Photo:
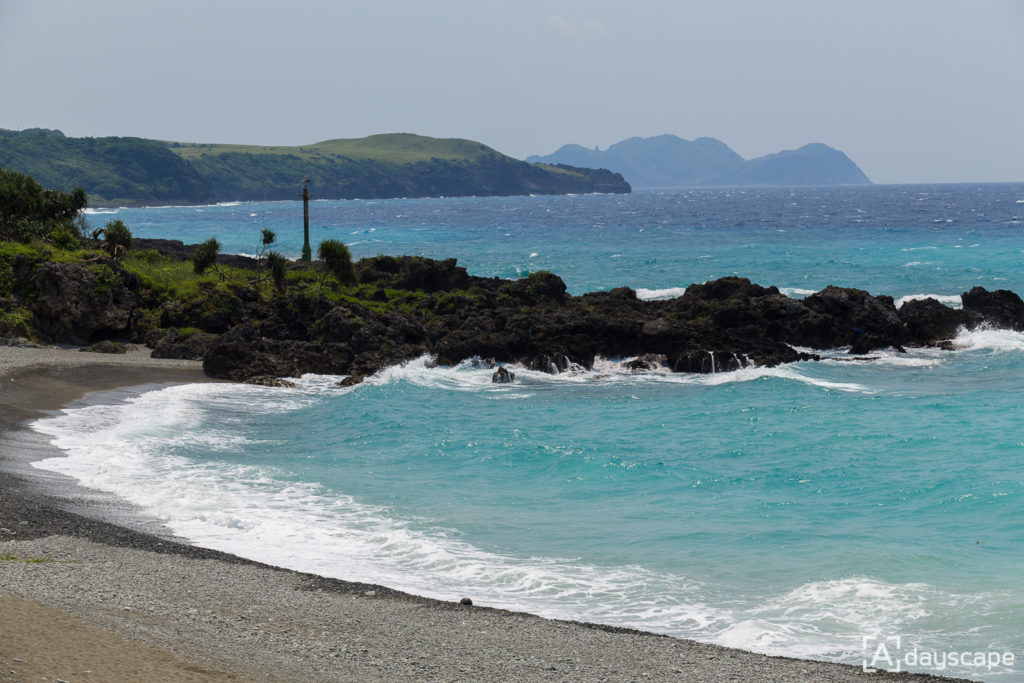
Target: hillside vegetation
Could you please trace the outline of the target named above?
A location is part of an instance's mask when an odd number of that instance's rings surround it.
[[[370,160],[387,163],[405,164],[434,159],[451,160],[476,160],[484,156],[502,156],[499,152],[481,143],[463,139],[441,139],[403,133],[399,134],[384,134],[352,139],[335,139],[302,146],[267,146],[189,143],[172,142],[167,143],[176,154],[190,161],[204,157],[232,153],[268,155],[291,155],[306,160],[327,156],[346,157],[355,160]]]
[[[79,186],[86,191],[92,204],[147,204],[208,203],[216,200],[209,185],[189,163],[157,141],[128,137],[70,138],[55,130],[36,129],[19,132],[0,129],[0,166],[30,175],[43,185],[68,191]]]
[[[0,129],[0,166],[30,174],[44,184],[66,190],[82,186],[93,205],[200,204],[218,201],[296,199],[304,178],[311,178],[313,195],[322,199],[333,199],[629,192],[631,187],[619,175],[608,171],[547,164],[530,164],[507,157],[481,143],[459,139],[438,139],[408,134],[375,135],[366,138],[330,140],[303,146],[263,146],[186,143],[121,137],[69,138],[59,131],[36,129],[18,132]]]

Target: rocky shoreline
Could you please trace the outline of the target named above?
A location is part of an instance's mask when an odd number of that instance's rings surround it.
[[[108,282],[98,284],[94,269],[78,263],[14,261],[11,274],[31,301],[34,325],[42,339],[82,345],[109,338],[148,344],[156,357],[200,360],[211,377],[240,381],[296,376],[307,372],[351,376],[351,381],[424,354],[434,356],[438,364],[452,365],[474,357],[494,366],[513,363],[552,373],[591,367],[597,357],[627,359],[630,371],[643,372],[663,365],[676,372],[708,373],[818,359],[809,349],[849,349],[850,354],[864,354],[876,349],[917,346],[948,347],[958,330],[988,325],[1024,331],[1024,301],[1013,292],[975,287],[962,295],[963,308],[953,309],[934,299],[910,300],[897,308],[892,297],[834,285],[801,299],[789,298],[773,286],[764,287],[737,276],[691,285],[677,299],[642,301],[630,287],[572,296],[559,276],[543,270],[515,281],[472,276],[453,259],[379,256],[356,262],[357,285],[345,293],[309,283],[269,296],[248,285],[203,283],[198,295],[177,299],[162,297],[113,259],[105,260]],[[168,240],[139,240],[139,246],[179,259],[187,257],[192,247]],[[256,262],[241,256],[222,256],[222,263],[243,267]]]

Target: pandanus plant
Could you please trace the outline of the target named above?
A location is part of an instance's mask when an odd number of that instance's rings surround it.
[[[356,275],[348,247],[341,240],[329,239],[320,242],[317,252],[317,257],[320,262],[322,271],[320,285],[322,289],[328,275],[333,274],[340,284],[351,284],[356,282]]]

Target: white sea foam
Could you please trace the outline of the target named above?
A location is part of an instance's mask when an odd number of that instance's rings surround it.
[[[687,288],[685,287],[672,287],[670,288],[658,289],[636,288],[636,295],[638,299],[647,301],[672,299],[683,295]]]
[[[783,294],[790,297],[798,296],[799,297],[806,297],[815,294],[818,290],[790,287],[783,287],[778,290]]]
[[[751,366],[727,372],[708,373],[678,373],[663,365],[649,371],[637,373],[629,369],[625,363],[633,358],[611,360],[597,358],[592,369],[578,367],[558,373],[532,370],[518,364],[505,366],[517,376],[512,384],[494,384],[491,379],[495,368],[477,359],[470,360],[453,367],[435,365],[432,357],[424,356],[417,359],[384,369],[366,380],[366,384],[379,386],[402,381],[426,388],[460,391],[487,392],[508,399],[525,397],[539,386],[564,384],[581,385],[595,384],[640,385],[654,383],[699,386],[719,386],[774,378],[796,382],[829,390],[870,394],[874,390],[857,383],[832,381],[813,376],[803,364],[790,364],[772,368]]]
[[[928,605],[936,601],[936,591],[928,585],[916,583],[892,584],[868,578],[855,577],[835,580],[810,582],[746,610],[746,616],[717,635],[713,641],[721,645],[746,649],[767,654],[852,661],[864,656],[860,646],[864,635],[905,633],[910,625],[929,615]]]
[[[983,327],[968,331],[963,328],[953,340],[953,346],[958,349],[969,351],[989,351],[995,353],[1017,352],[1024,351],[1024,333],[1011,330]]]
[[[877,359],[873,362],[877,365],[912,368],[933,367],[943,365],[946,359],[946,352],[938,349],[917,349],[911,352],[903,353],[892,351],[872,352],[872,356]]]
[[[758,367],[750,367],[727,373],[720,373],[698,376],[705,378],[704,383],[714,385],[774,378],[797,382],[827,390],[855,393],[871,394],[875,391],[863,385],[851,382],[836,382],[812,376],[799,366],[790,364],[772,368]]]
[[[773,367],[751,366],[727,372],[704,373],[677,373],[664,366],[655,370],[638,374],[630,371],[622,362],[597,361],[594,367],[597,380],[641,384],[650,382],[705,386],[720,386],[765,380],[778,379],[795,382],[824,389],[856,393],[874,393],[867,387],[856,383],[831,381],[816,377],[809,372],[812,366],[803,364],[790,364]],[[577,381],[589,379],[585,375],[575,379]]]
[[[427,520],[399,519],[387,508],[366,504],[317,484],[289,481],[277,469],[192,458],[170,452],[233,450],[258,445],[242,436],[223,437],[223,411],[233,419],[255,421],[261,412],[292,408],[308,403],[317,391],[333,387],[333,380],[305,378],[297,391],[230,385],[165,388],[116,405],[98,405],[64,411],[61,415],[35,422],[33,428],[50,436],[68,455],[35,463],[38,467],[68,474],[90,487],[118,494],[161,519],[172,532],[197,544],[284,567],[358,581],[383,584],[422,595],[454,600],[468,593],[482,604],[529,611],[551,617],[593,620],[696,635],[724,627],[723,614],[701,603],[699,584],[681,575],[656,573],[639,566],[597,567],[569,559],[509,556],[485,551],[459,539],[457,531],[435,528]],[[266,446],[286,451],[288,444],[268,442]]]
[[[514,385],[492,383],[491,378],[496,369],[477,359],[468,360],[456,366],[438,366],[432,356],[423,356],[401,364],[388,367],[365,379],[368,385],[381,386],[403,381],[426,388],[462,391],[480,391],[484,390],[503,391]]]
[[[907,302],[915,300],[922,300],[932,298],[947,306],[954,308],[962,308],[962,299],[960,295],[921,294],[913,294],[900,297],[896,302],[896,308],[900,308]]]
[[[117,214],[119,211],[119,209],[103,209],[85,208],[83,211],[84,214],[89,215],[96,215]]]

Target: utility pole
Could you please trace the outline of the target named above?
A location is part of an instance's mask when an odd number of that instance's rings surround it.
[[[303,181],[304,185],[301,196],[303,200],[304,226],[304,240],[301,260],[305,262],[311,262],[312,255],[309,237],[309,200],[313,195],[309,194],[308,186],[311,181],[307,176]]]

